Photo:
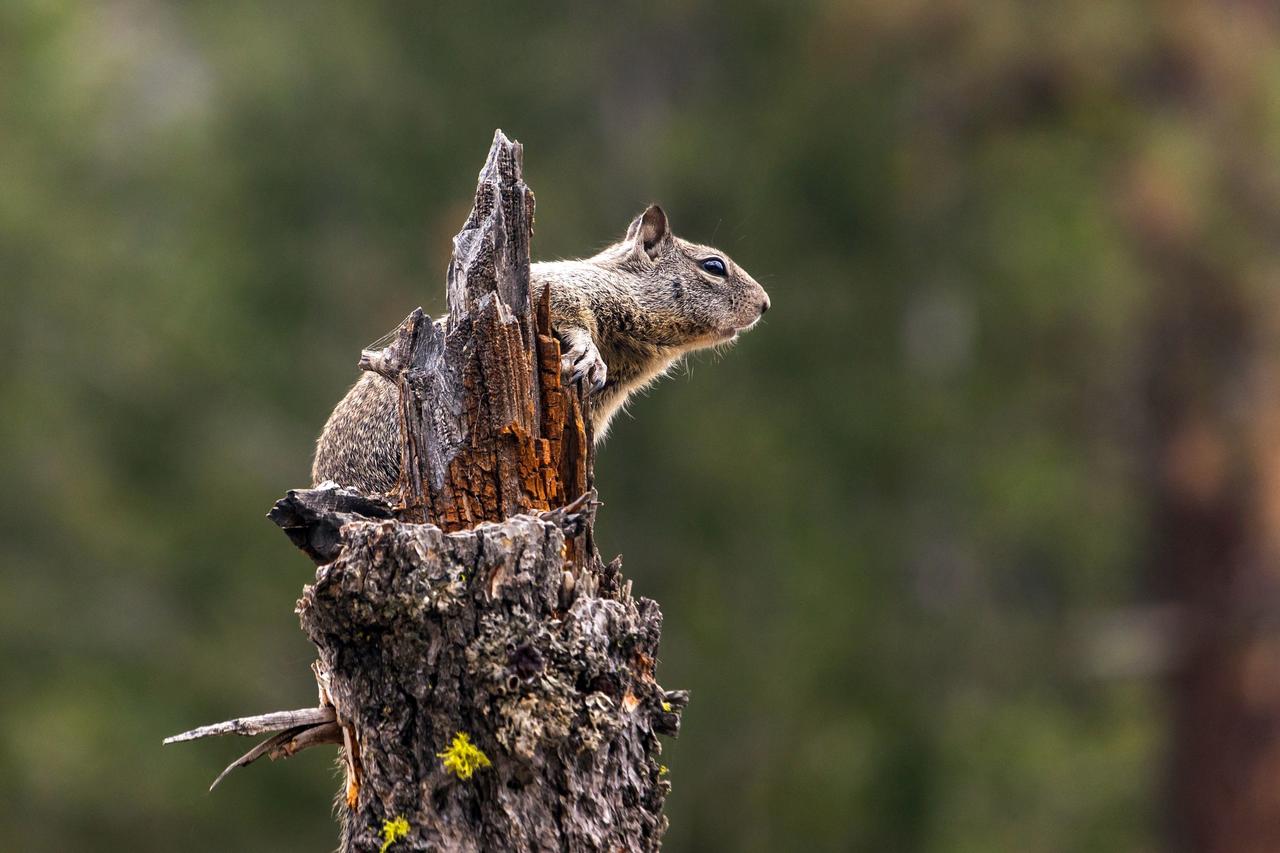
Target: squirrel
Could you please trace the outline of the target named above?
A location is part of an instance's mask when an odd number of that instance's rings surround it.
[[[738,335],[754,326],[771,305],[767,293],[752,277],[719,250],[675,237],[664,209],[654,203],[631,223],[623,239],[589,258],[531,264],[531,292],[540,293],[548,287],[552,328],[565,348],[560,366],[571,381],[583,380],[594,397],[592,423],[597,444],[606,434],[611,420],[632,394],[657,380],[689,351],[735,342]],[[318,439],[312,474],[315,484],[329,480],[366,492],[389,492],[398,480],[400,460],[396,386],[373,372],[365,373],[335,408]]]

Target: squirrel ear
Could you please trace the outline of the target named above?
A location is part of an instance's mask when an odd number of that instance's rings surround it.
[[[627,232],[626,240],[633,243],[635,252],[652,260],[656,259],[666,248],[670,241],[671,235],[668,218],[660,206],[652,204],[638,217],[632,222]]]

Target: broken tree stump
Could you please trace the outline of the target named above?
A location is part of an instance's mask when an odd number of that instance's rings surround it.
[[[551,330],[546,293],[531,292],[529,260],[534,198],[522,179],[522,148],[498,131],[479,179],[474,209],[455,241],[447,282],[449,317],[434,323],[419,309],[408,316],[385,349],[363,353],[359,363],[399,388],[402,452],[399,481],[390,495],[365,495],[328,483],[287,493],[269,515],[319,567],[296,607],[303,629],[319,650],[320,708],[248,718],[180,734],[173,741],[224,733],[278,732],[225,770],[321,743],[341,741],[348,778],[342,810],[342,850],[657,850],[667,822],[661,811],[668,791],[658,735],[677,735],[687,693],[663,690],[654,679],[662,616],[655,601],[633,597],[616,561],[603,565],[594,543],[595,499],[591,434],[581,389],[562,385],[559,343]]]

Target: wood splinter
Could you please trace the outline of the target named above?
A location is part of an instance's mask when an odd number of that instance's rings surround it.
[[[248,765],[265,755],[274,760],[288,757],[304,749],[315,746],[342,743],[342,732],[333,707],[318,707],[288,711],[273,712],[254,716],[238,718],[193,729],[164,739],[165,745],[224,735],[254,736],[270,732],[278,732],[254,747],[225,768],[209,787],[210,792],[234,769]]]

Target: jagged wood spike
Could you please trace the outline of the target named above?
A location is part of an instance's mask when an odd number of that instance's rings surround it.
[[[165,745],[215,736],[231,734],[243,736],[252,736],[301,726],[305,727],[333,721],[335,717],[333,708],[320,707],[286,711],[272,712],[253,716],[243,717],[199,727],[164,739]]]
[[[319,725],[294,727],[279,733],[261,742],[227,766],[214,780],[208,789],[210,792],[228,775],[234,770],[249,765],[265,755],[273,759],[288,757],[304,749],[315,746],[342,743],[341,727],[335,722],[327,722]]]

